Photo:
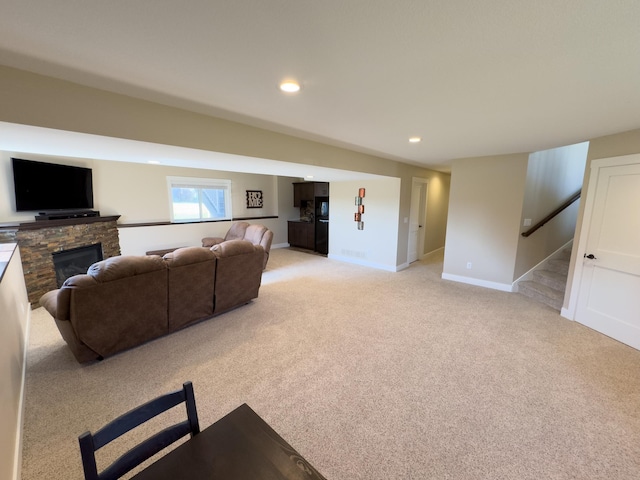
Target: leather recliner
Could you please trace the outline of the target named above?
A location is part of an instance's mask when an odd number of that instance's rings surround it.
[[[263,269],[265,269],[268,261],[270,249],[273,238],[273,232],[264,225],[256,224],[251,224],[247,222],[235,222],[230,228],[224,238],[220,237],[206,237],[202,239],[202,247],[211,247],[225,241],[237,239],[246,240],[257,246],[258,245],[262,246],[264,250],[264,254]]]

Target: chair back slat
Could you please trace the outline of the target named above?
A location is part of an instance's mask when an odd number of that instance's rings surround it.
[[[185,397],[184,390],[179,390],[162,396],[148,402],[126,413],[115,419],[93,434],[95,451],[127,432],[175,406],[185,401]]]
[[[182,390],[169,393],[156,398],[122,415],[109,423],[95,433],[86,432],[79,436],[80,451],[86,480],[116,480],[144,461],[156,454],[174,442],[188,434],[192,436],[200,433],[192,382],[184,382]],[[96,451],[125,433],[134,428],[181,403],[185,403],[187,419],[165,429],[142,442],[124,454],[100,473],[98,473],[95,456]]]
[[[120,457],[107,468],[100,473],[100,480],[115,480],[121,477],[141,463],[154,455],[173,443],[191,432],[188,420],[185,421],[168,428],[154,435],[130,450]]]

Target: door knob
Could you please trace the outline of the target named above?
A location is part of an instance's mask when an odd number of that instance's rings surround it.
[[[596,259],[598,259],[592,254],[588,254],[588,256],[585,252],[584,257],[584,258],[593,259],[591,260]]]

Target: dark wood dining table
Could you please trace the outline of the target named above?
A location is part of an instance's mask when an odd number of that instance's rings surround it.
[[[245,403],[135,475],[132,479],[138,480],[187,479],[193,480],[206,479],[233,480],[307,480],[326,479],[272,428]]]

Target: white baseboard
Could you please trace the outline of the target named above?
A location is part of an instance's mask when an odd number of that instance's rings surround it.
[[[270,248],[272,249],[285,248],[291,247],[289,243],[280,243],[278,244],[272,244]]]
[[[574,316],[572,311],[570,309],[563,307],[560,313],[562,317],[567,319],[570,320],[574,320]]]
[[[514,285],[510,284],[505,284],[474,278],[444,273],[443,273],[441,278],[447,280],[474,285],[497,290],[508,292],[513,292]]]

